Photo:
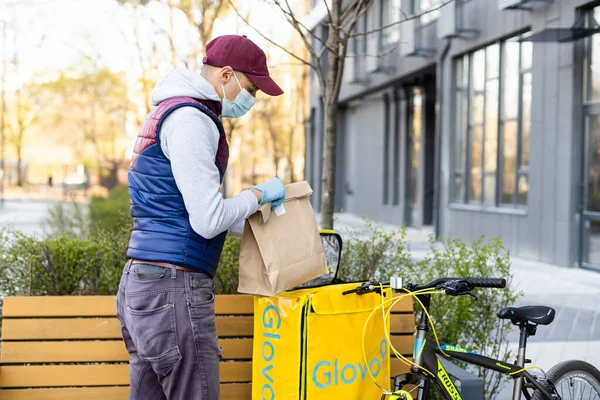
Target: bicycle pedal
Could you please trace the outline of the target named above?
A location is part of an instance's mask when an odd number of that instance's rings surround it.
[[[392,393],[389,398],[389,400],[413,400],[413,397],[409,394],[411,393],[401,390]]]

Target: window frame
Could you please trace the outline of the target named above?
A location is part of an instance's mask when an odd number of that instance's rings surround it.
[[[413,0],[412,3],[412,15],[418,15],[424,13],[426,13],[420,16],[418,21],[420,26],[424,27],[434,23],[440,18],[440,10],[430,11],[431,9],[436,8],[443,4],[443,0]],[[422,8],[424,1],[431,3],[427,9]]]
[[[532,72],[532,65],[524,66],[524,43],[520,39],[526,36],[528,32],[518,34],[492,42],[466,53],[456,56],[453,60],[453,83],[452,88],[453,102],[451,166],[451,180],[450,204],[503,209],[523,209],[527,207],[528,192],[519,192],[519,184],[523,178],[529,179],[529,156],[527,161],[527,165],[523,165],[524,127],[528,123],[529,129],[527,140],[530,141],[531,134]],[[488,82],[498,79],[498,83],[495,152],[496,161],[493,202],[486,202],[486,177],[490,171],[486,171],[486,133],[488,105]],[[518,42],[518,104],[516,116],[505,117],[506,63],[506,45],[512,41]],[[514,175],[514,186],[510,202],[504,202],[504,169],[505,129],[506,123],[516,121],[517,128],[516,137],[516,149]],[[476,197],[473,192],[472,170],[473,166],[473,129],[481,129],[481,153],[479,162],[481,170],[480,179],[480,193]],[[489,77],[488,53],[493,46],[498,46],[497,69],[497,78]],[[483,96],[483,121],[473,122],[473,109],[475,96]],[[529,121],[525,121],[524,105],[524,82],[527,75],[531,77],[531,83],[529,97]],[[483,50],[483,71],[474,71],[474,55]],[[483,88],[478,89],[476,94],[473,88],[474,74],[483,72],[484,76],[477,79],[483,81]],[[529,59],[532,60],[533,47],[530,47]],[[521,201],[523,193],[526,193],[525,201]]]

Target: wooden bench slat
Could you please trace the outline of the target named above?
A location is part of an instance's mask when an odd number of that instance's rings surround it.
[[[222,356],[224,360],[247,359],[252,359],[253,349],[253,339],[247,338],[249,339],[219,339],[219,346],[223,348]]]
[[[14,297],[8,296],[4,298],[3,313],[3,318],[20,317],[48,317],[71,316],[116,316],[116,305],[114,296],[30,296]]]
[[[6,388],[15,387],[71,386],[91,386],[124,385],[129,384],[128,365],[87,365],[33,366],[2,366],[2,372],[0,376],[0,387]],[[220,363],[221,383],[236,382],[250,382],[252,377],[251,362]],[[391,372],[392,376],[408,372],[410,368],[394,357],[391,361]]]
[[[4,319],[3,324],[3,340],[65,340],[88,339],[122,339],[118,320],[114,318],[85,318],[73,319],[61,318],[49,319]],[[220,337],[251,337],[253,333],[253,316],[244,316],[242,317],[216,317],[217,329]],[[391,333],[413,333],[415,328],[412,314],[391,314]]]
[[[88,400],[127,400],[129,393],[129,386],[122,386],[120,387],[105,387],[83,388],[55,388],[33,389],[12,389],[0,391],[0,397],[4,400],[79,400],[83,399]],[[251,384],[248,383],[244,384],[220,384],[220,400],[239,400],[251,398]]]
[[[394,306],[392,309],[392,313],[413,313],[413,298],[409,296],[406,296],[396,304]],[[397,297],[402,296],[404,295],[400,293],[396,293],[392,296]]]
[[[408,355],[412,356],[415,338],[414,336],[410,335],[392,335],[391,338],[392,345],[403,355]]]
[[[102,386],[129,385],[128,364],[117,364],[115,365],[71,365],[27,366],[2,366],[0,376],[0,388],[23,387],[47,387],[74,386]],[[251,362],[226,362],[220,364],[221,383],[240,382],[251,382],[252,376]]]
[[[128,362],[129,356],[123,342],[119,339],[109,341],[72,341],[50,342],[46,341],[34,342],[4,342],[0,354],[0,362],[5,364],[28,363],[62,363],[107,362]],[[251,359],[253,350],[252,346],[253,340],[249,338],[239,338],[234,339],[220,339],[219,344],[223,349],[223,356],[224,360]],[[392,343],[401,354],[407,355],[412,354],[414,337],[406,335],[400,336],[396,335],[391,337]]]
[[[411,334],[415,332],[415,326],[413,314],[390,314],[390,332],[393,334]]]
[[[8,296],[4,298],[3,313],[3,318],[44,317],[89,317],[116,316],[116,308],[115,297],[111,296],[32,296],[14,297]],[[220,295],[215,297],[215,314],[220,315],[253,315],[254,300],[252,295]]]
[[[119,323],[116,318],[84,318],[80,319],[3,319],[3,340],[34,340],[65,339],[122,339]]]
[[[410,367],[406,366],[402,361],[395,357],[390,360],[390,377],[394,377],[401,374],[407,373],[410,371]],[[412,359],[412,357],[408,359]]]
[[[127,400],[129,393],[129,386],[123,386],[121,387],[105,387],[83,388],[55,388],[33,389],[18,389],[4,390],[0,391],[0,397],[4,400],[79,400],[83,399],[90,400]]]
[[[0,362],[4,364],[25,363],[60,363],[77,362],[81,363],[90,362],[127,362],[129,359],[129,355],[122,340],[115,340],[111,341],[81,341],[49,342],[45,341],[37,342],[3,342],[0,354]]]
[[[103,339],[121,339],[120,325],[116,318],[49,318],[45,319],[3,319],[3,340],[48,340]],[[239,316],[237,317],[216,317],[217,329],[220,337],[249,337],[253,335],[253,316]]]
[[[0,362],[5,364],[26,363],[66,363],[71,362],[75,363],[94,362],[126,362],[130,359],[122,340],[113,340],[111,341],[72,341],[50,342],[46,341],[34,342],[4,342],[0,354]],[[219,344],[223,349],[223,359],[252,359],[252,339],[246,339],[220,339]]]
[[[249,361],[243,362],[224,362],[220,363],[220,379],[221,383],[248,382],[252,382],[252,363]]]
[[[52,317],[111,317],[116,315],[115,300],[114,296],[6,296],[4,300],[3,318]],[[253,295],[218,295],[215,299],[215,314],[220,315],[253,315]],[[406,297],[392,308],[392,313],[412,313],[413,309],[412,298]],[[394,294],[395,298],[401,294]]]
[[[251,399],[252,395],[252,388],[251,383],[240,383],[242,384],[234,383],[228,384],[220,384],[220,400],[234,400]]]
[[[254,328],[253,321],[253,316],[243,316],[241,317],[217,317],[216,320],[217,330],[219,337],[252,337]]]
[[[45,366],[0,366],[0,388],[16,387],[73,386],[102,386],[125,385],[129,385],[128,364],[121,364],[119,365],[67,365]]]

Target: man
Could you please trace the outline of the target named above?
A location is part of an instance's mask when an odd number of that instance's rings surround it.
[[[283,202],[285,195],[284,185],[276,178],[245,191],[226,201],[219,191],[228,163],[228,146],[220,117],[239,117],[246,113],[256,101],[255,96],[259,89],[272,97],[284,93],[269,76],[265,53],[245,36],[229,35],[216,38],[208,44],[201,74],[181,69],[171,69],[158,82],[152,94],[152,102],[156,107],[148,116],[142,126],[135,145],[129,175],[129,187],[134,225],[127,254],[129,259],[124,270],[117,299],[117,314],[126,346],[130,356],[130,400],[174,399],[189,400],[217,400],[219,396],[219,351],[214,312],[213,278],[217,267],[227,231],[235,227],[240,233],[244,220],[257,211],[258,205],[271,202],[273,207]]]

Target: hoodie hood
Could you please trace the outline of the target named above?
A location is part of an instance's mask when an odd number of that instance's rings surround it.
[[[182,96],[191,97],[198,100],[209,100],[221,103],[221,99],[212,85],[203,77],[198,73],[182,68],[171,68],[164,73],[158,81],[151,95],[151,101],[154,106],[165,100],[174,97]]]

